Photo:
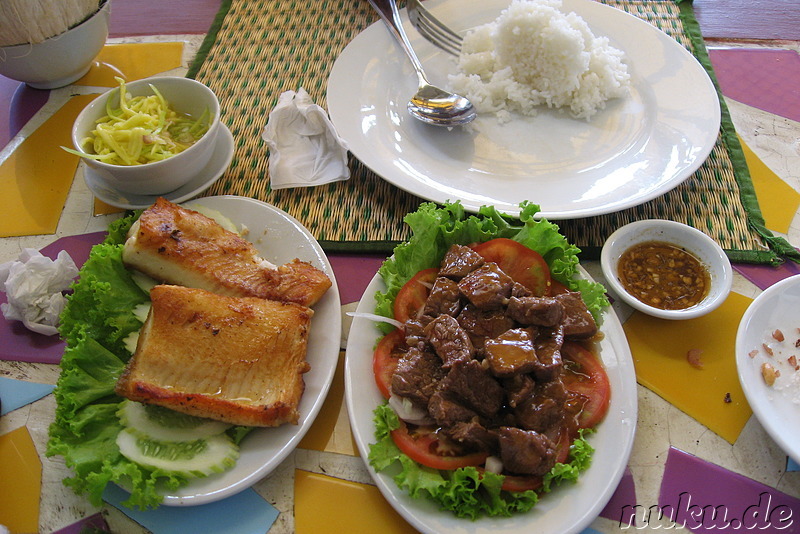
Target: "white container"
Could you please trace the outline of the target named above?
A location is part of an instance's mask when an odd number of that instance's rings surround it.
[[[183,77],[154,77],[126,83],[126,90],[132,97],[153,95],[152,84],[162,94],[174,111],[199,118],[207,109],[212,118],[207,132],[194,144],[182,152],[160,161],[145,164],[129,166],[108,164],[88,158],[83,159],[94,172],[96,178],[102,181],[105,186],[119,192],[143,195],[161,195],[176,190],[190,181],[207,166],[215,149],[220,122],[219,100],[210,88],[195,80]],[[119,87],[103,94],[91,102],[78,116],[72,128],[72,141],[77,151],[84,152],[80,141],[90,136],[97,120],[106,115],[106,102],[112,97],[112,108],[118,103]]]
[[[655,219],[634,222],[620,228],[611,235],[605,243],[601,252],[601,267],[612,296],[616,296],[635,309],[652,316],[672,320],[689,319],[705,315],[720,306],[730,293],[732,282],[732,269],[728,258],[718,243],[704,233],[692,227],[675,221]],[[703,300],[693,306],[684,309],[668,310],[657,308],[644,303],[628,292],[621,283],[618,274],[618,262],[622,254],[634,245],[652,241],[669,243],[694,255],[707,269],[710,276],[710,288]]]
[[[110,0],[107,0],[97,12],[78,25],[65,32],[38,43],[0,47],[0,74],[9,78],[23,82],[36,89],[52,89],[68,85],[79,79],[88,72],[94,60],[105,44],[108,34],[108,27]]]

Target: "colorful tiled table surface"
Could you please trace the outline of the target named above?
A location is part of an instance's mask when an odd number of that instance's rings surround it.
[[[708,523],[695,511],[723,505],[731,519],[762,527],[769,512],[785,533],[799,531],[800,475],[752,415],[737,389],[731,344],[739,318],[753,297],[774,282],[800,272],[794,263],[774,267],[736,265],[735,293],[720,310],[702,321],[668,325],[640,315],[615,302],[630,342],[639,380],[639,420],[636,440],[625,476],[611,501],[587,532],[616,532],[636,527],[656,527],[653,509],[692,532],[720,531],[719,523]],[[251,489],[215,505],[140,513],[122,507],[120,489],[108,488],[105,507],[95,508],[60,483],[68,473],[58,459],[44,457],[44,446],[55,403],[50,391],[57,378],[61,346],[57,340],[41,338],[0,319],[0,497],[0,523],[15,532],[79,532],[85,524],[115,532],[310,532],[408,532],[412,530],[378,493],[353,445],[343,401],[343,355],[331,392],[317,422],[298,448],[278,469]],[[708,42],[710,57],[746,153],[767,227],[797,245],[800,241],[797,219],[800,159],[796,146],[800,133],[800,61],[797,41],[728,42],[714,25],[714,40]],[[171,2],[115,0],[109,44],[152,44],[172,50],[179,43],[177,63],[158,68],[177,75],[184,73],[220,6],[220,0],[183,0]],[[66,247],[80,263],[115,214],[104,215],[81,180],[66,179],[62,211],[36,235],[0,238],[0,262],[15,259],[23,247],[33,247],[53,255]],[[0,77],[0,160],[6,161],[22,139],[28,139],[82,89],[36,91]],[[344,310],[351,309],[384,258],[374,255],[332,255],[331,260],[339,282]],[[689,347],[703,349],[703,370],[688,366],[683,356]],[[699,15],[713,12],[705,0],[695,0],[701,27],[713,22]],[[598,266],[591,261],[586,268],[602,282]],[[163,16],[180,12],[186,16]]]

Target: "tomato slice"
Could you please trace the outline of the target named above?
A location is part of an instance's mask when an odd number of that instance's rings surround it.
[[[531,475],[505,475],[500,489],[511,492],[521,492],[539,489],[543,483],[543,477]]]
[[[399,291],[395,299],[393,306],[394,319],[404,323],[410,318],[416,316],[418,312],[424,305],[427,299],[438,272],[438,268],[429,268],[419,272],[410,279]]]
[[[549,294],[551,279],[549,267],[543,257],[537,252],[516,241],[505,238],[496,238],[479,244],[473,245],[472,248],[488,261],[497,263],[499,267],[515,281],[526,287],[536,296],[543,296]]]
[[[470,466],[480,466],[484,464],[488,456],[486,452],[464,453],[438,437],[434,427],[414,427],[412,431],[402,420],[398,429],[391,431],[391,437],[400,450],[416,462],[434,469],[449,470]]]
[[[565,341],[561,350],[564,367],[562,378],[565,387],[576,402],[580,403],[577,421],[579,428],[592,428],[602,421],[608,410],[611,392],[609,380],[602,363],[597,356],[577,342],[571,341]]]
[[[402,354],[402,353],[396,349],[404,343],[405,338],[403,329],[398,328],[387,334],[380,340],[373,354],[373,371],[377,385],[382,395],[387,399],[390,397],[390,392],[391,380]]]
[[[551,279],[551,286],[549,292],[549,296],[553,296],[569,292],[571,290],[567,286],[558,281],[554,279]]]

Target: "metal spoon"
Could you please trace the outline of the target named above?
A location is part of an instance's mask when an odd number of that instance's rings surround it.
[[[397,5],[395,0],[368,0],[371,5],[375,9],[410,59],[418,77],[419,86],[416,94],[412,96],[407,107],[412,116],[428,124],[447,127],[461,125],[471,122],[477,114],[472,104],[467,98],[440,88],[430,84],[426,76],[420,61],[413,50],[403,29]]]

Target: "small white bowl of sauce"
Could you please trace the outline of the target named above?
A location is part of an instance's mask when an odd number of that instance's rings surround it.
[[[722,304],[730,292],[732,283],[732,269],[728,258],[717,242],[703,232],[692,227],[675,221],[655,219],[634,222],[619,228],[608,239],[601,252],[601,266],[612,295],[619,298],[636,310],[659,318],[677,320],[694,318],[707,314]]]

